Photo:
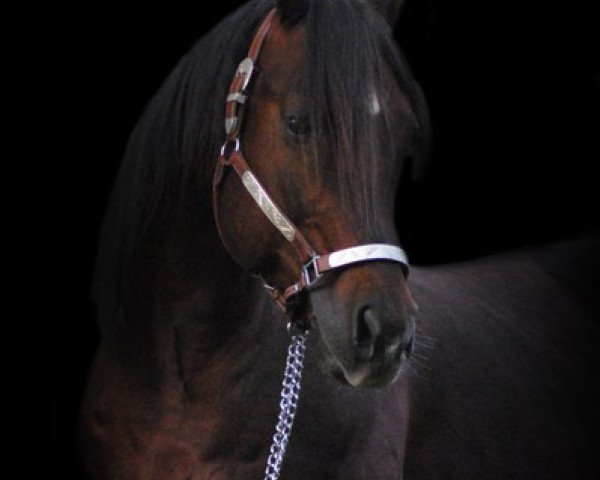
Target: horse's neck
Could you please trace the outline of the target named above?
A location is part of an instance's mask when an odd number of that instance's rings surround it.
[[[225,251],[211,217],[199,220],[198,209],[189,208],[181,214],[165,215],[165,220],[154,234],[153,242],[135,277],[136,285],[135,294],[122,311],[121,327],[111,339],[134,374],[140,376],[142,383],[157,390],[171,387],[179,381],[186,396],[197,397],[201,394],[203,380],[219,367],[232,349],[247,352],[253,335],[264,326],[255,320],[264,301],[259,282],[240,269]]]
[[[161,227],[143,264],[136,276],[135,294],[121,310],[117,328],[104,335],[92,369],[84,403],[82,420],[84,448],[93,460],[108,455],[107,460],[116,471],[133,471],[131,478],[181,478],[169,470],[177,461],[193,470],[196,463],[220,464],[225,458],[233,465],[255,457],[262,462],[263,450],[275,418],[284,359],[286,338],[285,327],[273,328],[274,312],[259,282],[241,271],[226,254],[211,222],[195,223],[181,218]],[[265,393],[270,401],[257,401]],[[117,478],[107,473],[106,478]]]

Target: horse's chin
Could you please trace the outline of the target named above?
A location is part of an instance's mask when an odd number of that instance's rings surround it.
[[[326,362],[326,370],[337,380],[346,386],[365,388],[380,388],[388,386],[396,382],[404,371],[405,358],[393,365],[384,365],[367,363],[353,366],[352,368],[345,368],[337,359],[330,357]]]

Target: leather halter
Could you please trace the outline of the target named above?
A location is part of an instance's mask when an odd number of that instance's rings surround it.
[[[377,243],[360,245],[328,253],[318,254],[296,226],[273,201],[252,171],[242,153],[239,139],[245,105],[248,99],[249,87],[258,57],[276,11],[275,7],[267,15],[261,24],[251,44],[247,57],[240,62],[230,86],[226,104],[225,124],[226,140],[219,155],[213,179],[213,208],[218,230],[223,240],[218,217],[218,189],[223,178],[225,167],[232,167],[240,178],[245,188],[262,212],[284,237],[295,249],[301,260],[300,274],[297,282],[281,291],[265,283],[265,287],[273,299],[284,312],[289,312],[291,305],[291,299],[303,290],[312,288],[325,272],[350,265],[378,260],[395,262],[401,264],[405,277],[408,273],[408,259],[403,249],[395,245]]]

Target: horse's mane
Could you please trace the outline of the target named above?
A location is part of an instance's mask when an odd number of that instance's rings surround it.
[[[230,15],[196,43],[175,68],[147,106],[130,137],[108,207],[101,233],[92,295],[98,308],[98,319],[101,327],[111,324],[117,314],[122,297],[130,287],[129,271],[147,255],[145,248],[152,240],[152,228],[166,212],[174,211],[191,195],[200,195],[204,202],[197,207],[210,206],[210,181],[218,150],[224,138],[224,106],[228,87],[238,63],[244,57],[255,30],[267,11],[274,6],[274,0],[252,0]],[[364,197],[355,193],[369,191],[372,146],[382,142],[380,132],[376,135],[367,105],[357,108],[357,98],[368,99],[374,88],[384,93],[383,65],[390,65],[413,106],[417,124],[425,118],[414,82],[394,43],[390,27],[364,2],[356,0],[309,0],[293,4],[304,4],[305,9],[281,9],[282,23],[290,27],[299,21],[305,22],[307,32],[309,91],[316,132],[328,139],[338,162],[340,184],[348,199]],[[388,108],[384,99],[381,103],[385,120]],[[210,214],[207,209],[196,213],[199,217]],[[358,131],[362,140],[357,143]]]

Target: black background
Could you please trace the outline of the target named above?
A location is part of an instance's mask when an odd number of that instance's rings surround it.
[[[434,153],[425,179],[411,185],[400,195],[401,230],[413,263],[432,263],[467,259],[490,253],[577,236],[597,227],[597,177],[599,118],[598,42],[594,35],[593,16],[573,3],[551,6],[526,0],[515,4],[469,0],[409,0],[395,33],[429,102],[434,128]],[[44,435],[36,441],[35,452],[50,452],[50,461],[34,464],[35,478],[81,478],[76,459],[74,433],[78,405],[88,366],[98,339],[88,295],[98,232],[105,204],[127,137],[147,101],[192,43],[240,2],[224,1],[198,8],[176,4],[130,13],[105,7],[38,12],[28,31],[35,40],[23,55],[32,89],[41,100],[35,112],[26,105],[26,131],[44,132],[21,146],[23,151],[42,150],[41,209],[35,212],[43,237],[51,239],[41,253],[51,261],[47,283],[52,300],[42,321],[51,320],[46,343],[53,346],[42,371],[52,385],[37,404],[45,426],[51,417],[51,439]]]

